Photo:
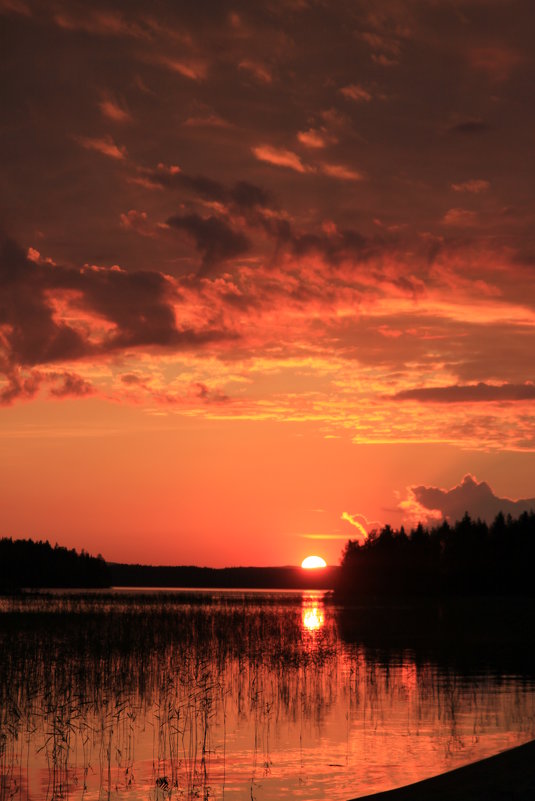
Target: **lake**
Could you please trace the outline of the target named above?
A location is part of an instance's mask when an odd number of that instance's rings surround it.
[[[522,651],[522,620],[517,638],[485,628],[479,641],[443,609],[401,610],[365,608],[351,610],[336,608],[325,592],[175,591],[124,591],[61,592],[0,598],[0,699],[1,707],[0,762],[1,798],[19,801],[62,799],[227,799],[330,799],[340,801],[412,782],[487,756],[535,737],[535,670]]]

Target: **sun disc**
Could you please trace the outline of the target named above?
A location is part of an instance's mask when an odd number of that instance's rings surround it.
[[[302,568],[309,569],[325,568],[327,565],[326,561],[323,558],[316,555],[310,555],[303,560],[301,566]]]

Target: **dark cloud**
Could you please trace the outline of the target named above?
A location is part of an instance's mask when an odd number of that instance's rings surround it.
[[[36,371],[22,375],[18,369],[99,356],[133,347],[195,348],[227,337],[226,333],[207,321],[205,327],[195,329],[176,325],[175,305],[180,299],[176,284],[163,274],[155,271],[128,272],[118,268],[69,268],[44,261],[34,252],[31,260],[13,240],[4,237],[0,245],[0,370],[8,381],[2,390],[1,401],[6,403],[18,397],[30,397],[36,393],[43,376]],[[107,332],[96,338],[86,325],[75,327],[70,318],[62,319],[54,305],[65,296],[71,308],[79,309],[83,316],[95,316],[96,328],[105,320]],[[50,391],[53,395],[86,394],[90,387],[77,376],[68,372],[52,376],[53,380],[60,378],[63,383]],[[242,241],[230,237],[208,247],[207,254],[222,254],[226,243],[226,253]],[[197,233],[200,238],[204,230],[201,225]],[[221,229],[217,226],[212,226],[217,233]]]
[[[235,205],[243,209],[251,209],[257,207],[265,207],[269,206],[271,202],[269,193],[262,188],[246,181],[239,181],[228,191],[228,195]]]
[[[292,244],[292,250],[297,257],[313,252],[321,253],[329,262],[335,262],[348,253],[361,256],[370,248],[371,243],[357,231],[348,230],[333,234],[306,234],[293,237]]]
[[[495,385],[479,382],[478,384],[468,385],[456,385],[440,387],[418,388],[401,391],[393,396],[398,400],[414,400],[422,402],[439,403],[470,403],[504,401],[528,401],[535,400],[535,385],[530,383],[526,384],[517,384],[507,383],[499,385]]]
[[[260,214],[258,218],[258,223],[263,228],[267,235],[275,240],[280,244],[286,244],[290,243],[296,238],[291,223],[283,217],[274,217],[270,215]]]
[[[203,276],[211,274],[222,263],[228,260],[242,255],[250,249],[250,241],[242,234],[235,231],[223,220],[214,216],[204,218],[197,214],[189,214],[181,216],[174,216],[167,219],[166,224],[171,227],[186,232],[194,241],[197,249],[202,255],[202,264],[198,274]]]
[[[90,382],[75,373],[66,371],[62,373],[50,373],[47,377],[54,382],[58,381],[61,382],[51,388],[50,393],[52,396],[60,398],[69,397],[83,397],[93,394],[94,389]]]
[[[83,336],[65,323],[55,320],[53,308],[46,294],[60,278],[61,272],[47,264],[39,264],[28,260],[22,249],[11,240],[5,239],[0,248],[0,325],[6,326],[3,341],[4,357],[8,364],[34,365],[52,362],[62,359],[76,359],[88,354],[92,350]],[[74,278],[78,279],[78,274],[71,270]],[[70,289],[75,288],[72,281]]]
[[[515,264],[518,264],[523,266],[527,266],[531,268],[535,266],[535,249],[527,247],[529,248],[520,248],[513,254],[512,259]]]
[[[230,400],[229,396],[217,389],[212,389],[202,382],[194,382],[191,386],[191,393],[197,398],[208,404],[212,403],[216,404],[225,403]]]
[[[166,188],[173,189],[186,189],[205,199],[218,201],[222,202],[227,198],[228,192],[224,185],[206,176],[200,175],[190,175],[176,168],[166,168],[161,166],[154,170],[149,170],[144,172],[150,180]]]
[[[136,373],[127,373],[122,375],[121,375],[120,379],[122,383],[129,385],[137,385],[143,383],[143,378]]]
[[[350,258],[359,261],[364,261],[380,255],[391,249],[396,239],[394,235],[369,237],[364,235],[358,230],[349,228],[337,230],[310,233],[297,231],[290,221],[284,218],[259,213],[256,221],[270,237],[276,241],[279,248],[285,249],[293,256],[300,258],[315,253],[321,255],[329,264],[337,264],[346,259]]]
[[[267,207],[271,205],[271,199],[269,193],[261,187],[246,181],[238,181],[232,185],[228,186],[218,181],[203,175],[192,175],[175,168],[161,166],[154,170],[146,170],[142,173],[147,176],[149,180],[165,188],[186,190],[205,200],[231,204],[243,211],[251,210],[258,207]]]
[[[15,367],[10,367],[6,369],[0,369],[0,373],[3,373],[6,381],[5,385],[0,390],[0,405],[8,405],[12,403],[16,400],[27,400],[33,398],[37,393],[40,387],[43,377],[39,371],[33,370],[27,375],[22,375],[21,371]]]
[[[443,517],[451,522],[460,520],[466,512],[473,518],[479,518],[489,523],[493,521],[498,513],[509,514],[515,517],[523,512],[535,509],[535,498],[515,500],[497,497],[487,482],[479,482],[469,473],[460,484],[448,490],[435,487],[415,486],[410,489],[413,498],[420,507],[431,512],[440,512]]]
[[[132,273],[123,270],[105,269],[89,270],[82,271],[79,280],[79,285],[83,293],[83,303],[98,314],[115,323],[117,329],[110,338],[110,344],[117,348],[144,345],[154,345],[169,346],[177,342],[177,332],[173,302],[174,290],[165,276],[158,272],[141,271]],[[72,278],[68,274],[67,282]]]
[[[471,135],[483,134],[492,130],[492,126],[488,122],[473,120],[468,120],[450,127],[449,131],[456,134]]]
[[[3,116],[0,187],[17,240],[43,251],[61,266],[12,254],[1,267],[0,332],[5,374],[19,364],[25,370],[2,391],[29,398],[39,378],[28,374],[37,366],[73,362],[131,348],[196,349],[229,336],[218,321],[225,320],[246,339],[253,319],[257,357],[296,347],[296,326],[307,325],[300,345],[375,366],[384,391],[423,386],[432,370],[440,387],[398,397],[440,402],[522,399],[532,339],[533,257],[532,149],[533,112],[532,8],[527,0],[463,2],[462,14],[447,1],[393,0],[387,4],[274,0],[263,2],[156,3],[67,0],[23,0],[32,15],[9,14],[3,18]],[[192,254],[201,265],[200,274],[218,279],[199,281],[188,266]],[[118,264],[128,269],[73,269],[82,264]],[[419,294],[424,300],[411,307],[406,300]],[[511,382],[508,388],[494,389],[492,382]],[[496,406],[492,414],[514,415]],[[400,418],[410,410],[398,403]],[[301,316],[286,315],[298,305]],[[470,388],[478,380],[489,387]]]

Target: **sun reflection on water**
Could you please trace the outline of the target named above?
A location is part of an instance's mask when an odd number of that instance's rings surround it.
[[[315,632],[319,630],[324,626],[325,620],[324,608],[323,604],[322,593],[307,595],[303,597],[302,616],[302,621],[303,629],[309,632]]]
[[[535,737],[535,684],[527,658],[490,662],[462,644],[460,670],[448,649],[432,651],[425,639],[412,651],[362,627],[357,610],[335,607],[326,591],[308,590],[298,593],[211,593],[209,599],[189,592],[100,594],[3,597],[0,607],[0,776],[0,801],[84,801],[107,798],[116,801],[185,801],[191,799],[237,801],[250,796],[261,801],[317,801],[324,798],[336,801],[378,792],[448,771]]]
[[[322,610],[315,606],[315,607],[304,608],[302,616],[303,621],[303,625],[307,630],[312,631],[320,629],[324,624],[324,614]]]

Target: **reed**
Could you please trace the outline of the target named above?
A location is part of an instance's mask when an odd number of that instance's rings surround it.
[[[309,631],[303,623],[307,605],[293,594],[277,604],[238,596],[221,596],[207,604],[205,596],[106,594],[39,594],[2,599],[0,610],[0,744],[1,800],[29,801],[30,765],[44,764],[49,785],[41,800],[82,799],[87,795],[118,799],[136,786],[156,801],[215,797],[227,781],[227,743],[229,723],[252,722],[250,777],[251,797],[272,770],[272,732],[281,719],[300,726],[301,731],[318,729],[342,696],[349,717],[361,714],[387,720],[404,671],[411,671],[418,703],[425,704],[426,695],[437,696],[439,714],[449,721],[453,748],[458,731],[456,715],[460,703],[467,704],[465,687],[454,672],[437,673],[427,662],[420,664],[408,654],[394,652],[390,661],[373,659],[363,642],[345,644],[340,638],[338,617],[326,609],[322,627]],[[511,726],[524,727],[528,689],[511,713]],[[475,686],[472,704],[476,709],[479,696]]]

